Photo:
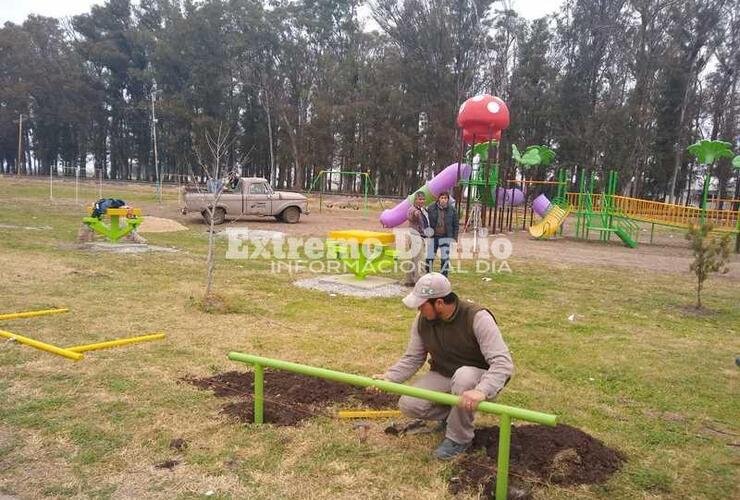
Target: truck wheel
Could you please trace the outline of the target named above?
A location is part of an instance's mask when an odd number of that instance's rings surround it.
[[[214,219],[213,221],[215,225],[219,225],[225,222],[226,213],[225,209],[221,208],[216,208],[214,211]],[[204,210],[202,213],[202,216],[206,223],[210,225],[211,221],[210,220],[210,214],[208,210]]]
[[[287,207],[281,214],[281,220],[287,223],[292,224],[299,222],[300,216],[300,209],[296,207]]]

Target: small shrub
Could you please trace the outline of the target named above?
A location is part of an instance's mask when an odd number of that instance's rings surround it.
[[[712,230],[712,224],[703,224],[699,225],[691,225],[686,236],[690,243],[694,256],[694,260],[691,264],[690,269],[697,277],[697,309],[702,308],[701,295],[705,281],[710,273],[718,272],[725,273],[729,271],[728,265],[730,253],[730,235],[726,234],[721,237],[716,237],[710,234]]]

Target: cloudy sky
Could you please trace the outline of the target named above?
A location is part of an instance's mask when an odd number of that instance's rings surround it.
[[[20,23],[30,14],[36,14],[53,17],[71,16],[83,13],[89,12],[91,5],[104,3],[102,0],[0,0],[0,25],[8,21]],[[516,10],[524,17],[532,19],[546,15],[557,9],[563,0],[510,0]]]

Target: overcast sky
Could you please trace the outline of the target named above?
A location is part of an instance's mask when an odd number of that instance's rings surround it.
[[[0,26],[7,21],[22,23],[30,13],[53,17],[71,16],[88,12],[93,4],[102,4],[104,0],[0,0]],[[511,0],[511,2],[520,15],[529,19],[534,19],[551,13],[557,9],[563,0]]]

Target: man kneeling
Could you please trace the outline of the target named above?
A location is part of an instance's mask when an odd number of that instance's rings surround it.
[[[410,294],[402,300],[406,306],[419,311],[411,327],[411,337],[405,354],[379,378],[398,383],[404,383],[421,368],[429,355],[430,372],[417,381],[413,386],[436,391],[452,393],[461,397],[459,406],[454,408],[403,395],[399,401],[400,410],[409,417],[446,422],[445,438],[434,452],[436,458],[444,460],[450,459],[467,450],[474,436],[474,412],[481,401],[495,399],[513,374],[512,358],[491,312],[483,307],[459,300],[446,277],[438,273],[430,273],[421,277]]]

